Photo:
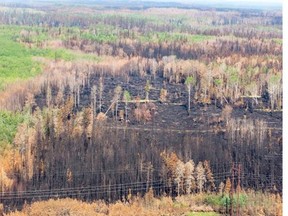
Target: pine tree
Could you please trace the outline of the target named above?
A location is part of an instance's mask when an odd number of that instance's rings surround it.
[[[214,191],[216,187],[214,181],[213,173],[212,173],[209,162],[206,159],[204,162],[204,167],[207,180],[207,184],[206,182],[207,187],[206,188],[208,192]]]
[[[182,183],[183,185],[184,174],[185,170],[185,166],[183,162],[180,160],[179,159],[176,165],[175,173],[175,177],[174,181],[177,185],[177,194],[179,197],[180,193],[180,188]]]
[[[62,117],[63,113],[61,113],[62,109],[60,111],[59,108],[56,112],[56,113],[53,119],[55,127],[55,132],[57,137],[60,137],[60,134],[64,131],[63,116]]]
[[[230,178],[228,177],[226,180],[224,191],[225,194],[229,194],[231,190],[232,185],[231,182]]]
[[[185,185],[186,193],[188,194],[192,193],[191,192],[195,187],[195,180],[194,176],[195,164],[193,160],[189,160],[189,161],[185,163],[185,171],[184,175],[185,181]]]
[[[91,129],[91,127],[92,123],[93,125],[93,110],[89,107],[88,107],[84,109],[83,112],[82,123],[83,129],[86,133],[89,127]],[[91,134],[91,130],[90,132],[89,134]]]
[[[144,199],[145,205],[149,206],[153,203],[154,197],[154,192],[152,187],[150,187],[148,192],[144,195]]]
[[[203,163],[201,162],[199,162],[196,168],[196,175],[197,183],[197,187],[200,193],[202,193],[204,185],[206,181],[205,170],[203,166]]]
[[[164,163],[164,167],[165,173],[163,173],[166,178],[167,182],[169,188],[172,189],[172,186],[173,180],[175,177],[175,172],[177,164],[179,160],[176,154],[175,153],[171,153],[169,154],[165,152],[162,152],[160,155]]]
[[[65,123],[65,122],[70,120],[72,116],[73,107],[74,105],[73,98],[71,97],[69,97],[65,104],[61,109],[60,111],[60,115],[62,119],[62,122]]]
[[[37,143],[36,141],[37,132],[35,128],[35,126],[28,128],[27,140],[25,148],[25,160],[26,166],[25,164],[27,179],[28,180],[32,179],[33,175],[34,167],[34,154],[33,150],[35,147]]]

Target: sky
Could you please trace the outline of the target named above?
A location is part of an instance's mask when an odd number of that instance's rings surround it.
[[[234,3],[238,2],[243,3],[281,3],[286,0],[133,0],[132,1],[144,1],[163,2],[170,2],[187,3],[194,3],[198,4],[203,2],[208,3],[227,3],[225,2]],[[27,0],[30,1],[37,2],[42,0]],[[12,2],[15,1],[20,1],[18,0],[8,0]],[[85,2],[85,0],[83,0],[81,1]],[[97,2],[97,0],[95,0],[93,1]],[[56,0],[55,0],[53,1],[58,1]],[[131,1],[129,0],[128,0],[126,1]],[[118,0],[114,0],[116,1]],[[24,0],[23,2],[25,2]]]
[[[281,0],[220,0],[222,1],[218,0],[209,0],[205,2],[246,2],[255,3],[253,2],[257,3],[261,3],[265,2],[270,3],[280,3],[283,1]],[[187,1],[189,0],[185,1],[186,2],[193,2],[191,1]],[[178,0],[174,0],[176,1]]]
[[[222,3],[227,2],[231,3],[235,2],[250,3],[282,3],[282,0],[142,0],[144,1],[167,2],[171,2],[188,3],[199,3],[203,2],[208,3],[216,3],[220,2]]]
[[[175,2],[184,4],[199,5],[215,7],[220,7],[239,8],[250,8],[273,9],[278,9],[282,8],[283,1],[288,1],[286,0],[129,0],[132,1],[144,1],[165,2]]]

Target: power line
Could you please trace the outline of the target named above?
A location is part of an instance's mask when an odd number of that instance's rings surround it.
[[[80,190],[99,189],[109,187],[124,187],[142,184],[146,184],[147,182],[148,181],[144,181],[142,182],[134,182],[122,184],[105,185],[95,186],[81,187],[63,188],[50,189],[38,190],[23,191],[11,192],[0,192],[3,194],[10,194],[27,193],[48,192],[52,192],[57,191],[55,192],[62,191],[67,191]],[[149,184],[152,183],[164,182],[161,180],[157,180],[159,181],[154,181],[150,182],[149,180]]]
[[[62,188],[58,188],[42,190],[31,190],[12,192],[3,192],[0,194],[5,195],[18,195],[22,193],[27,194],[34,194],[36,195],[40,193],[67,193],[79,190],[102,190],[112,188],[132,187],[147,184],[147,181],[142,181],[144,182],[133,182],[122,184],[115,184],[111,185],[107,184],[107,185],[94,186],[82,187]],[[164,184],[168,182],[167,181],[159,180],[157,181],[149,181],[148,183],[154,185],[152,184],[160,183]],[[230,175],[224,175],[214,178],[214,180],[220,179],[224,179],[222,178],[226,177]],[[252,178],[249,179],[259,179],[259,177],[254,177]],[[244,177],[240,176],[241,180],[243,178],[244,180]],[[266,179],[270,179],[268,178],[266,177]],[[232,178],[234,176],[233,174]]]

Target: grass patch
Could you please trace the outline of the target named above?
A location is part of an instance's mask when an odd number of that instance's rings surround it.
[[[19,36],[21,30],[26,29],[34,30],[38,32],[43,32],[38,28],[33,29],[28,27],[10,26],[0,26],[0,87],[0,91],[4,89],[7,84],[14,82],[17,80],[24,80],[35,76],[41,72],[42,68],[40,62],[33,61],[33,57],[43,57],[54,60],[58,60],[61,59],[67,61],[81,60],[100,61],[99,57],[92,54],[88,54],[74,51],[62,48],[60,49],[51,49],[29,48],[17,42],[16,40]],[[34,34],[33,39],[31,35],[30,41],[42,41],[47,39],[44,33],[40,34]]]
[[[32,55],[29,49],[25,47],[13,40],[13,35],[20,29],[16,27],[15,28],[11,27],[3,27],[0,31],[0,48],[1,46],[0,53],[0,90],[4,88],[7,83],[12,82],[18,79],[26,79],[32,77],[36,75],[41,72],[41,67],[39,63],[32,60]]]
[[[0,149],[4,147],[8,144],[13,142],[13,140],[17,131],[18,125],[25,121],[26,116],[20,113],[15,113],[7,111],[1,111],[0,114]]]

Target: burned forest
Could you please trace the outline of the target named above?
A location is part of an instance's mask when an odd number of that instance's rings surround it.
[[[282,76],[282,9],[246,9],[202,7],[183,3],[145,2],[141,4],[122,1],[116,1],[111,5],[104,1],[70,2],[40,1],[36,3],[0,2],[0,215],[188,215],[282,215],[282,111],[283,107]],[[51,210],[43,212],[46,207]]]

